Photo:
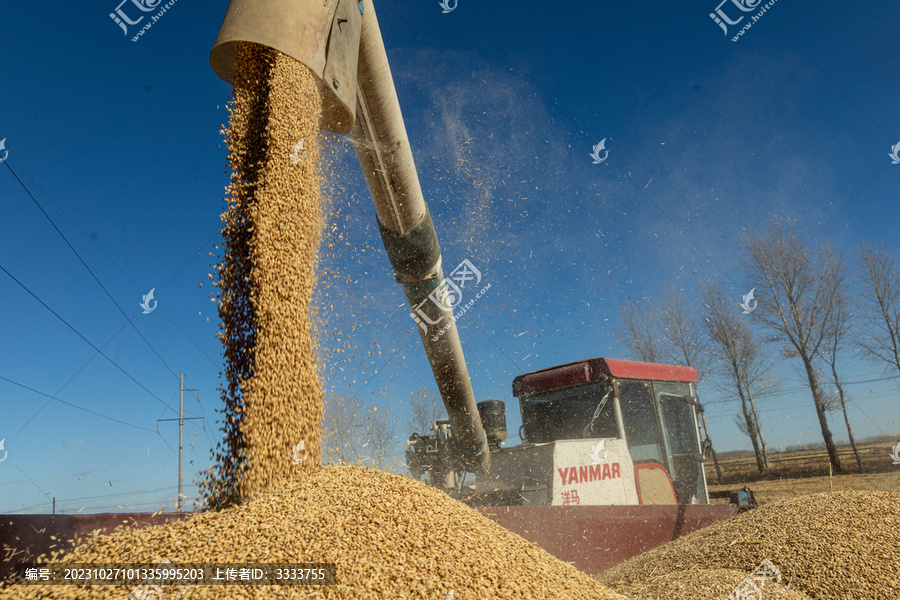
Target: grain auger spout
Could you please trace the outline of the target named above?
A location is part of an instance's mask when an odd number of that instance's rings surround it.
[[[422,316],[418,330],[455,434],[455,444],[461,464],[471,471],[486,471],[491,457],[454,320],[442,269],[440,248],[432,220],[423,196],[372,0],[232,0],[210,57],[211,67],[223,79],[233,83],[237,43],[250,42],[275,49],[306,65],[318,76],[323,100],[323,127],[336,133],[351,134],[373,198],[382,239],[397,280],[402,285],[411,308]],[[448,326],[442,335],[435,334]]]

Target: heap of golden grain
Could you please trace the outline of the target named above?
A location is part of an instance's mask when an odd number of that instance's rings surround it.
[[[768,504],[726,521],[722,521],[643,554],[603,573],[598,580],[622,594],[637,600],[663,599],[726,598],[743,578],[750,574],[766,558],[781,571],[783,586],[791,585],[783,600],[789,600],[794,592],[819,600],[877,600],[900,597],[900,493],[845,491],[803,496]],[[764,585],[765,598],[775,598],[780,587],[773,582]]]
[[[174,523],[139,530],[123,529],[87,542],[65,557],[65,562],[160,563],[229,563],[252,562],[278,563],[331,562],[336,564],[338,586],[273,585],[243,586],[163,586],[163,599],[266,599],[270,598],[472,600],[497,599],[522,600],[624,600],[592,578],[439,491],[415,480],[364,467],[337,466],[317,469],[300,481],[286,483],[281,489],[228,509],[204,512]],[[0,600],[15,598],[43,598],[49,600],[124,600],[131,590],[125,586],[18,586],[0,592]]]

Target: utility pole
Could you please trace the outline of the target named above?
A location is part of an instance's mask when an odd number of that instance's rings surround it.
[[[53,497],[53,515],[57,514],[56,513],[56,499],[57,498]]]
[[[204,429],[205,427],[205,420],[201,417],[194,417],[185,419],[183,415],[183,391],[194,391],[198,392],[198,403],[199,401],[199,390],[192,388],[184,388],[184,376],[182,372],[180,376],[179,396],[180,402],[179,415],[179,419],[157,419],[157,433],[159,430],[158,422],[163,421],[173,421],[177,420],[179,423],[179,446],[178,469],[178,484],[177,511],[181,513],[183,498],[183,422],[186,420],[204,420]]]

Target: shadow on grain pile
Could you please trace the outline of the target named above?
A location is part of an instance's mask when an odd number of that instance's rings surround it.
[[[670,600],[723,599],[766,558],[782,572],[782,587],[773,582],[765,584],[766,597],[775,597],[789,582],[790,590],[782,596],[783,600],[810,598],[814,599],[869,600],[900,597],[900,569],[897,557],[900,550],[900,493],[847,491],[810,495],[777,502],[750,511],[734,519],[717,523],[636,557],[601,574],[597,579],[614,590],[635,600],[666,598]]]
[[[239,506],[200,514],[180,522],[141,530],[120,530],[82,545],[62,560],[71,562],[157,563],[166,558],[174,563],[301,562],[336,562],[338,586],[196,586],[187,592],[186,599],[205,598],[365,598],[442,600],[449,595],[455,600],[513,599],[626,600],[585,574],[446,495],[415,480],[360,466],[322,467],[299,482],[293,482]],[[67,586],[18,586],[0,592],[0,599],[17,598],[126,598],[130,590],[123,586],[96,586],[87,589]],[[182,586],[166,586],[164,598],[182,592]]]

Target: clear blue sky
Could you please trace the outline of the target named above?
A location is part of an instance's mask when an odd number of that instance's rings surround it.
[[[850,253],[859,239],[881,239],[898,255],[900,169],[887,155],[900,138],[900,55],[897,51],[900,7],[896,2],[799,4],[778,1],[735,43],[709,17],[717,2],[567,3],[542,2],[488,3],[463,0],[447,15],[436,2],[383,1],[376,6],[420,176],[449,267],[469,258],[492,287],[459,322],[477,397],[506,399],[511,434],[520,426],[510,383],[516,374],[590,356],[627,357],[612,332],[622,300],[657,294],[661,283],[675,282],[693,296],[700,277],[719,281],[737,300],[747,291],[740,267],[742,234],[759,233],[774,214],[795,219],[806,240],[829,240]],[[5,273],[0,272],[0,433],[9,456],[0,464],[0,512],[50,512],[50,496],[69,512],[171,508],[177,476],[177,424],[155,420],[176,417],[179,372],[201,397],[186,395],[185,410],[209,417],[205,433],[194,420],[185,425],[185,494],[195,496],[194,471],[208,465],[215,428],[221,353],[209,279],[228,177],[220,134],[230,87],[213,74],[207,60],[227,4],[180,0],[134,44],[108,16],[118,2],[3,5],[0,32],[5,54],[0,73],[0,134],[10,155],[0,167],[0,265],[107,356],[108,361]],[[351,244],[328,261],[345,279],[330,279],[323,292],[335,307],[329,323],[354,359],[328,370],[326,388],[390,410],[398,422],[397,455],[403,450],[406,399],[417,386],[435,387],[419,339],[378,238],[373,208],[347,140],[337,143],[340,217],[333,225]],[[848,356],[844,368],[852,398],[851,416],[858,435],[898,434],[897,379],[882,380],[881,369]],[[763,401],[762,424],[771,447],[822,440],[811,400],[795,367],[784,365],[782,392]],[[719,451],[750,447],[731,422],[735,407],[711,389],[705,393],[713,439]],[[112,301],[23,188],[34,196],[116,301]],[[602,165],[591,164],[591,147],[605,137],[609,156]],[[158,308],[146,316],[137,304],[154,287]],[[832,422],[837,439],[845,438],[839,419]]]

